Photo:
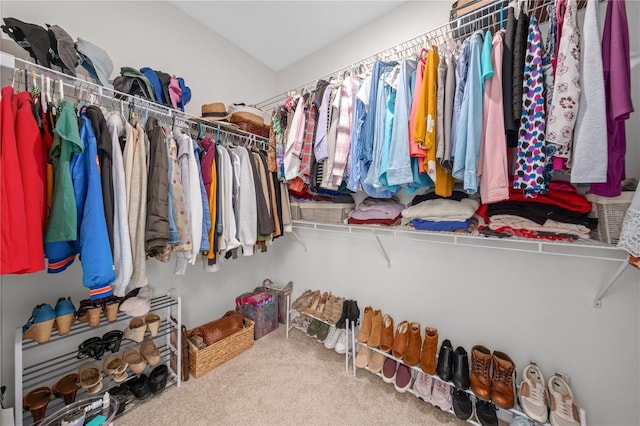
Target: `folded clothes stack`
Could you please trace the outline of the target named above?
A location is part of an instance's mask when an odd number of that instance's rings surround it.
[[[347,222],[350,224],[366,224],[395,225],[399,225],[402,217],[402,212],[405,208],[405,204],[399,203],[396,198],[386,199],[380,199],[368,197],[359,204],[356,209],[350,212]]]
[[[403,217],[409,219],[411,224],[417,230],[446,231],[467,230],[471,228],[475,228],[475,224],[472,220],[475,212],[481,203],[475,198],[470,198],[465,194],[459,191],[454,191],[452,197],[448,198],[441,198],[432,192],[416,196],[409,207],[402,212]]]

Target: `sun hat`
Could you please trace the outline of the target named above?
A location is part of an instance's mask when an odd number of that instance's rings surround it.
[[[50,46],[49,55],[51,64],[60,67],[65,74],[76,76],[75,70],[78,65],[78,59],[74,41],[68,33],[58,25],[51,25],[47,24]]]
[[[108,86],[111,75],[113,71],[113,63],[107,52],[98,46],[88,41],[78,37],[76,44],[76,48],[78,55],[82,60],[80,64],[85,68],[94,79],[104,86]]]
[[[230,121],[236,123],[244,122],[249,123],[255,126],[261,127],[265,125],[264,119],[264,115],[263,111],[257,108],[252,106],[248,106],[243,103],[233,104],[229,107],[230,117]]]
[[[239,127],[229,121],[229,113],[227,112],[225,104],[221,102],[212,102],[214,103],[204,104],[201,107],[201,119],[208,121],[218,123],[224,126],[229,127],[236,129]]]
[[[50,60],[48,54],[50,44],[47,30],[44,28],[35,24],[27,23],[11,17],[3,18],[5,25],[1,26],[2,30],[12,38],[20,47],[24,48],[37,63],[50,68]]]

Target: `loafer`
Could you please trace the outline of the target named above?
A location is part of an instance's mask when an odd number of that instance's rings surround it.
[[[162,392],[165,389],[168,377],[168,369],[166,365],[162,364],[155,367],[151,372],[149,376],[149,386],[152,393],[155,394]]]
[[[397,368],[394,382],[394,386],[397,392],[404,393],[410,388],[411,384],[412,375],[410,367],[406,366],[407,365],[400,363]]]
[[[442,342],[438,358],[437,366],[436,370],[438,375],[443,381],[451,381],[453,374],[453,350],[451,342],[447,339]]]
[[[316,339],[320,342],[324,342],[326,339],[330,330],[330,325],[326,323],[321,322],[317,333],[316,335]]]
[[[476,416],[479,422],[483,426],[498,426],[498,420],[495,405],[490,402],[477,399],[476,402]]]
[[[470,398],[468,393],[462,390],[455,389],[452,396],[452,404],[455,416],[463,420],[468,420],[472,416],[473,412],[473,405]]]
[[[394,383],[395,379],[397,367],[397,362],[392,358],[387,357],[383,364],[382,373],[382,378],[385,383]]]
[[[140,400],[144,400],[150,397],[152,394],[149,383],[148,377],[144,374],[141,374],[136,377],[128,381],[128,386],[131,391],[136,399]]]

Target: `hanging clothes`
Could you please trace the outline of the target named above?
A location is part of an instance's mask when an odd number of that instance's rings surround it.
[[[417,141],[415,132],[418,114],[422,97],[423,75],[424,77],[427,49],[422,49],[417,65],[414,83],[412,93],[411,111],[409,121],[409,144],[410,156],[416,160],[419,169],[416,173],[426,174],[424,159],[426,158],[426,150],[423,145]]]
[[[337,122],[337,132],[334,161],[331,177],[331,182],[334,187],[339,187],[342,183],[349,158],[355,99],[356,92],[358,87],[358,78],[349,75],[343,82],[341,88],[341,96],[339,99],[339,116]]]
[[[244,256],[252,256],[257,238],[257,222],[258,218],[256,198],[257,197],[255,188],[253,170],[250,161],[249,154],[245,148],[242,147],[230,148],[230,153],[235,154],[238,158],[237,164],[234,167],[234,176],[237,176],[239,188],[236,206],[238,234],[238,238],[242,245],[243,253]]]
[[[526,84],[522,91],[522,108],[513,187],[524,191],[526,195],[532,197],[539,193],[544,193],[546,189],[545,175],[546,171],[546,153],[545,134],[546,122],[544,92],[544,76],[542,68],[542,57],[543,51],[541,34],[535,16],[531,15],[530,19],[527,49],[527,58],[523,80]]]
[[[292,180],[297,177],[301,162],[300,155],[303,141],[304,123],[304,101],[301,96],[298,100],[292,120],[288,126],[289,132],[286,141],[284,163],[284,176],[287,181]]]
[[[188,262],[194,266],[197,256],[201,249],[201,243],[203,231],[203,213],[202,184],[197,155],[195,149],[193,140],[186,134],[186,145],[188,160],[188,171],[189,181],[188,185],[189,191],[189,199],[188,201],[190,214],[191,232],[191,243],[192,245],[191,252],[188,257]]]
[[[528,43],[529,25],[530,19],[521,6],[516,25],[515,38],[513,50],[513,69],[512,92],[513,97],[512,102],[512,115],[519,133],[522,110],[523,92],[523,79],[525,63],[525,59],[528,51]],[[515,148],[518,143],[518,138],[514,137],[507,139],[508,147]]]
[[[358,192],[361,188],[361,180],[363,180],[362,171],[363,166],[361,160],[362,141],[370,92],[371,76],[367,76],[360,84],[356,94],[355,105],[351,135],[349,170],[349,174],[346,188],[353,192]]]
[[[514,64],[514,51],[516,39],[516,33],[517,21],[515,14],[514,7],[507,7],[506,31],[504,37],[504,47],[502,65],[502,85],[503,99],[504,121],[507,145],[516,147],[517,141],[518,126],[516,124],[519,120],[519,115],[514,116],[513,104]]]
[[[153,257],[165,250],[168,241],[169,233],[168,206],[168,157],[164,132],[156,119],[152,118],[146,122],[146,134],[150,135],[149,142],[147,201],[147,212],[145,236],[145,248],[148,255]]]

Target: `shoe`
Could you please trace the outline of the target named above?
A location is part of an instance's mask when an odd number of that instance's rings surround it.
[[[340,320],[342,316],[345,299],[340,297],[336,298],[335,297],[332,307],[331,313],[328,317],[327,321],[331,324],[336,324]]]
[[[78,346],[78,350],[77,359],[92,358],[97,360],[101,360],[107,347],[102,339],[98,337],[93,337],[84,341]]]
[[[326,339],[328,335],[331,326],[327,323],[321,322],[318,331],[316,335],[316,339],[320,342],[323,343]]]
[[[430,375],[436,375],[436,356],[438,345],[438,331],[434,328],[426,327],[420,359],[420,368],[426,373]]]
[[[394,386],[396,390],[401,393],[405,393],[411,386],[412,373],[410,367],[406,366],[405,364],[399,363],[396,373],[394,381]]]
[[[369,363],[371,355],[371,351],[368,347],[363,345],[358,352],[355,360],[357,369],[358,368],[362,368],[366,367]]]
[[[148,364],[152,367],[157,365],[160,361],[160,354],[156,346],[151,338],[145,338],[140,347],[139,353],[145,358]]]
[[[48,304],[40,304],[33,309],[31,317],[23,327],[23,339],[29,339],[34,340],[38,343],[43,343],[50,340],[51,334],[56,317],[56,314],[53,308]]]
[[[60,379],[56,382],[52,388],[52,392],[55,397],[62,398],[65,405],[69,405],[74,402],[75,402],[77,391],[80,387],[79,386],[79,376],[76,372],[65,376]]]
[[[136,399],[140,400],[144,400],[151,396],[152,394],[149,383],[148,377],[144,374],[140,374],[140,375],[132,379],[127,382],[129,388],[133,394]]]
[[[452,406],[451,387],[449,383],[438,380],[435,380],[434,383],[432,393],[431,403],[435,406],[439,407],[442,411],[450,411]]]
[[[317,334],[319,330],[322,323],[318,320],[314,318],[313,318],[310,323],[307,329],[307,335],[310,337],[315,337]]]
[[[515,415],[509,424],[511,426],[536,426],[537,424],[531,419],[527,417]]]
[[[148,379],[149,385],[150,390],[154,395],[160,393],[165,389],[168,377],[168,369],[166,365],[162,364],[154,368],[151,372]]]
[[[315,315],[315,312],[321,299],[321,295],[320,291],[317,290],[312,293],[312,297],[310,305],[305,309],[304,308],[304,313],[311,315]]]
[[[402,360],[405,354],[407,348],[408,340],[409,324],[406,320],[397,325],[397,328],[392,347],[392,355],[399,360]]]
[[[327,300],[323,310],[320,316],[321,319],[326,322],[331,315],[333,315],[334,304],[336,299],[335,295],[329,294],[329,296]]]
[[[104,315],[108,322],[116,322],[120,305],[122,298],[112,295],[107,297],[99,300],[102,304]]]
[[[464,390],[468,389],[470,384],[469,373],[469,366],[468,355],[465,349],[459,346],[453,353],[453,383],[455,387],[459,389]]]
[[[129,325],[123,332],[123,338],[131,340],[137,343],[141,343],[144,339],[144,335],[147,328],[143,318],[134,318],[130,320]]]
[[[30,411],[34,422],[37,423],[45,417],[46,411],[51,395],[51,389],[47,387],[40,387],[32,390],[23,397],[23,408]]]
[[[367,306],[364,310],[362,325],[359,333],[356,340],[361,343],[367,343],[371,333],[373,312],[371,306]]]
[[[380,345],[381,340],[382,326],[382,314],[380,310],[373,310],[371,318],[371,331],[368,339],[366,343],[370,347],[378,349]]]
[[[463,390],[454,389],[452,396],[452,406],[454,413],[458,418],[462,420],[466,420],[470,419],[473,414],[473,405],[470,398],[469,394]]]
[[[117,383],[121,383],[125,381],[128,377],[126,370],[128,364],[118,355],[113,354],[109,356],[104,359],[103,366],[103,372],[107,374]]]
[[[347,333],[345,329],[338,329],[338,336],[336,341],[335,350],[338,354],[345,354],[347,350],[351,350],[351,338],[347,339]]]
[[[106,333],[102,336],[102,342],[105,348],[105,352],[108,348],[113,354],[119,351],[123,335],[123,332],[120,330],[113,330]]]
[[[498,420],[496,411],[496,407],[490,402],[481,400],[476,400],[476,405],[475,409],[476,413],[476,417],[479,423],[483,426],[498,426]]]
[[[413,389],[415,394],[426,402],[430,402],[432,398],[432,389],[434,380],[431,376],[422,372],[418,372],[417,376],[414,382]]]
[[[79,372],[79,383],[81,387],[87,389],[87,393],[90,395],[96,394],[102,390],[102,381],[103,377],[100,371],[95,364],[91,363],[84,365],[80,367]]]
[[[345,300],[343,303],[343,307],[340,318],[339,319],[336,323],[336,327],[340,329],[344,329],[346,326],[346,321],[348,318],[349,311],[351,308],[352,301],[350,300]]]
[[[384,362],[387,357],[381,353],[376,351],[372,351],[368,365],[370,371],[376,374],[381,372],[383,367]]]
[[[441,345],[439,354],[437,362],[437,373],[440,378],[445,381],[450,381],[453,376],[453,349],[451,343],[448,339],[445,339]]]
[[[421,325],[416,322],[411,322],[409,329],[409,336],[407,348],[406,352],[403,358],[404,363],[409,366],[417,366],[420,361],[420,353],[422,345],[421,329]]]
[[[348,311],[347,314],[347,319],[349,320],[350,324],[355,324],[356,326],[359,324],[360,314],[361,313],[356,300],[351,300],[350,306]]]
[[[515,369],[515,364],[507,354],[497,351],[493,351],[493,370],[491,382],[491,399],[494,404],[503,409],[509,409],[514,406],[515,398],[515,391],[514,393],[515,383],[514,377]]]
[[[491,379],[490,372],[492,361],[491,353],[485,346],[477,345],[471,349],[471,360],[470,385],[473,392],[481,399],[488,401],[491,396]]]
[[[329,350],[335,349],[336,344],[339,337],[340,331],[341,330],[337,329],[334,325],[332,325],[326,338],[324,341],[324,345],[326,349],[331,349]]]
[[[379,347],[381,351],[387,353],[391,351],[393,343],[394,321],[392,317],[386,314],[385,314],[382,320],[382,326],[380,343]]]
[[[531,363],[525,367],[523,374],[523,379],[520,385],[519,395],[520,405],[524,413],[532,419],[542,424],[546,423],[548,419],[547,392],[544,377],[538,366],[534,363]]]
[[[128,366],[134,374],[139,374],[143,372],[146,367],[147,362],[139,352],[131,348],[126,348],[121,358],[128,364]]]
[[[152,338],[157,336],[160,323],[160,318],[157,314],[153,313],[150,313],[146,315],[144,320],[148,331],[150,332]]]
[[[580,417],[578,408],[574,401],[574,396],[572,390],[562,376],[556,373],[549,378],[548,385],[550,400],[550,412],[549,419],[552,426],[580,426]]]
[[[99,325],[102,312],[102,305],[99,300],[84,299],[80,301],[79,307],[77,311],[77,320],[81,322],[87,322],[90,327],[95,327]]]
[[[324,292],[318,305],[316,311],[312,314],[316,317],[322,319],[323,319],[325,309],[328,302],[329,298],[331,295],[330,293]]]
[[[70,330],[76,319],[76,311],[70,297],[66,298],[59,298],[56,304],[55,309],[55,314],[56,316],[53,328],[58,330],[58,335],[63,336],[68,334]]]
[[[123,383],[109,390],[110,395],[115,397],[119,401],[118,409],[115,415],[120,415],[125,411],[126,407],[133,398],[133,394],[131,392],[127,383]]]
[[[308,304],[309,296],[311,296],[313,292],[311,290],[307,290],[293,302],[291,306],[291,309],[298,310],[304,309],[308,307]]]
[[[398,363],[392,358],[387,357],[383,363],[382,374],[382,378],[385,383],[393,383],[395,380],[396,372]]]

